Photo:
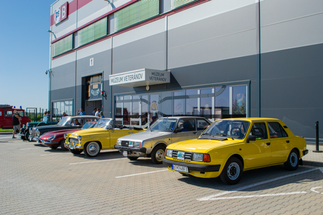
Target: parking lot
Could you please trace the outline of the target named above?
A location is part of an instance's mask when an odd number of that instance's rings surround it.
[[[282,166],[278,166],[245,172],[241,181],[236,186],[224,185],[219,179],[203,179],[185,176],[167,171],[166,166],[153,164],[149,158],[142,158],[135,161],[130,161],[115,150],[106,151],[93,158],[87,158],[82,154],[75,156],[67,151],[55,150],[39,145],[34,142],[29,142],[18,139],[11,139],[11,134],[0,134],[0,214],[323,214],[323,167],[302,165],[295,171],[286,171]]]

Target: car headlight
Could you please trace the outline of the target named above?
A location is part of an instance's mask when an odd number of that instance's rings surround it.
[[[121,146],[121,140],[118,139],[117,141],[117,145]]]
[[[55,139],[56,137],[56,135],[52,135],[54,136],[50,136],[48,139],[48,141],[51,141]]]
[[[168,157],[172,157],[173,152],[174,151],[170,149],[166,149],[166,156]]]
[[[36,130],[36,136],[40,137],[38,136],[40,136],[40,131],[38,130]]]
[[[78,138],[79,142],[82,138],[81,135],[79,135]]]
[[[195,161],[205,162],[209,162],[211,161],[210,156],[209,154],[195,153],[193,153],[193,155],[192,160]]]
[[[134,142],[134,146],[132,147],[138,148],[142,147],[142,142]]]

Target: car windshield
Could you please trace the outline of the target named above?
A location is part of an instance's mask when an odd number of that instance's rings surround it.
[[[243,139],[248,129],[250,124],[248,121],[238,120],[219,120],[217,121],[216,121],[207,129],[202,133],[200,138],[204,139],[208,138],[209,139],[213,139],[224,140],[227,138],[239,139]]]
[[[160,118],[162,119],[158,119],[153,125],[152,124],[151,131],[168,132],[172,132],[173,131],[177,121],[177,119],[164,118]]]
[[[65,126],[66,124],[70,124],[69,118],[70,119],[69,117],[64,117],[59,121],[58,125]]]
[[[96,122],[88,122],[84,124],[82,128],[82,129],[86,129],[91,128],[95,126]]]
[[[100,119],[95,125],[94,128],[107,128],[109,124],[112,120],[108,118],[104,118]]]

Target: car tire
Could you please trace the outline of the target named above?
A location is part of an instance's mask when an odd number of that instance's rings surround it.
[[[157,145],[152,151],[151,156],[152,162],[156,164],[160,164],[162,163],[164,158],[165,152],[166,147],[162,145]]]
[[[243,166],[241,160],[236,157],[231,157],[227,162],[221,173],[220,178],[223,183],[231,185],[236,184],[239,182],[242,176],[243,172]]]
[[[299,154],[297,150],[295,149],[293,149],[290,153],[286,162],[284,163],[284,167],[288,170],[296,170],[298,168],[299,164]]]
[[[58,147],[59,146],[50,146],[51,149],[56,150]]]
[[[26,141],[27,139],[29,143],[30,142],[33,141],[29,139],[30,133],[29,135],[29,131],[28,130],[25,134]]]
[[[101,149],[99,143],[97,142],[89,142],[91,143],[87,143],[84,148],[84,152],[87,157],[93,157],[97,156],[100,152]]]
[[[64,145],[65,141],[65,139],[62,139],[59,143],[60,147],[62,151],[67,151],[67,150]]]
[[[73,150],[72,149],[68,150],[72,153],[74,154],[72,155],[78,155],[83,151],[81,150]]]
[[[128,156],[127,158],[130,160],[137,160],[138,158],[139,157]]]

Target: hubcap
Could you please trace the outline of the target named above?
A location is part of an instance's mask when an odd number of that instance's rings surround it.
[[[98,155],[96,154],[99,152],[100,148],[98,144],[94,142],[92,143],[90,143],[87,148],[88,148],[88,154],[90,154],[92,156]]]
[[[162,162],[164,158],[164,150],[160,149],[156,152],[156,158],[158,162]]]
[[[240,167],[236,162],[232,162],[228,167],[227,171],[227,175],[230,180],[235,180],[239,177],[240,173]]]

